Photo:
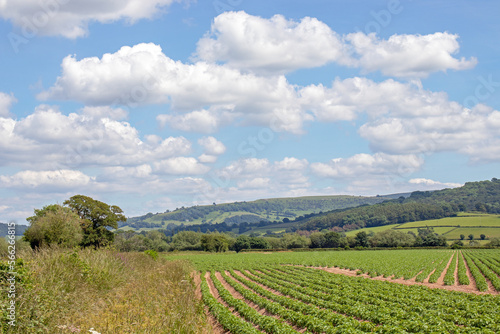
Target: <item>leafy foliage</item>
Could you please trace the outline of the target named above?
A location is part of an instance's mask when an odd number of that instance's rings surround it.
[[[214,224],[224,222],[228,224],[234,223],[239,224],[244,222],[251,223],[257,223],[263,220],[268,221],[274,220],[281,221],[283,217],[300,220],[304,218],[305,215],[316,212],[332,210],[359,206],[359,205],[379,203],[391,197],[331,196],[323,196],[321,197],[305,197],[291,198],[269,199],[245,202],[237,202],[212,205],[196,206],[186,208],[182,207],[170,212],[160,213],[155,214],[149,213],[143,216],[130,218],[127,221],[127,225],[139,228],[148,226],[142,224],[151,224],[155,225],[172,222],[189,222],[196,221],[200,224],[205,222]],[[218,220],[217,217],[221,217],[227,215],[231,217],[222,218]],[[120,224],[121,227],[126,224]]]
[[[76,195],[62,203],[72,209],[83,220],[82,227],[84,235],[81,245],[86,246],[93,246],[94,248],[106,246],[112,243],[114,239],[114,234],[107,228],[118,228],[118,221],[126,221],[126,217],[123,215],[123,211],[117,206],[111,206],[105,203],[83,195]]]
[[[412,202],[407,203],[391,202],[386,202],[380,204],[330,212],[310,218],[303,224],[302,229],[313,230],[330,229],[334,227],[339,227],[345,230],[349,230],[367,227],[371,227],[395,224],[399,224],[412,221],[442,218],[457,215],[452,207],[444,205],[442,206]]]
[[[460,206],[460,211],[481,211],[491,213],[500,213],[500,179],[494,178],[490,181],[468,182],[463,186],[458,188],[429,192],[415,192],[405,201],[414,201],[422,203],[447,203]]]
[[[34,210],[35,215],[27,218],[31,226],[24,232],[24,240],[30,243],[32,248],[37,248],[45,246],[56,245],[64,247],[73,247],[79,245],[83,238],[83,234],[81,226],[83,222],[81,218],[68,208],[56,204],[50,205],[38,210]]]

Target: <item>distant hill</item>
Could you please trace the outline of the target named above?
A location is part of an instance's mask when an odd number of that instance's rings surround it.
[[[315,230],[330,229],[342,231],[347,231],[370,227],[374,227],[397,224],[402,224],[408,222],[443,218],[456,216],[458,212],[469,211],[475,211],[487,213],[500,213],[500,180],[494,178],[490,181],[470,182],[458,188],[427,192],[417,191],[412,193],[409,197],[392,200],[370,206],[330,211],[307,219],[297,228],[305,230]]]
[[[410,202],[430,203],[433,204],[446,203],[459,205],[462,211],[477,211],[491,213],[500,213],[500,179],[494,178],[490,181],[467,182],[462,187],[429,192],[423,192],[417,191],[412,193],[405,201]]]
[[[26,225],[16,224],[15,229],[16,234],[14,235],[19,235],[17,236],[23,235],[24,231],[29,227]],[[8,235],[8,224],[4,223],[0,223],[0,237],[4,237]]]
[[[222,224],[220,223],[232,224],[268,222],[279,222],[304,218],[305,215],[346,208],[379,203],[388,200],[411,195],[407,193],[372,197],[354,196],[314,196],[290,198],[284,198],[262,199],[254,201],[196,206],[186,208],[182,207],[175,210],[157,214],[149,213],[143,216],[130,218],[125,223],[121,223],[120,227],[128,226],[136,229],[143,228],[167,228],[171,229],[179,225]]]

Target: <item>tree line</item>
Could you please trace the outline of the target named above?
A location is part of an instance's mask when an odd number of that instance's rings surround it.
[[[175,251],[199,251],[218,252],[252,250],[280,250],[304,248],[317,249],[326,248],[330,249],[335,248],[347,249],[358,248],[387,248],[410,247],[451,247],[456,248],[464,246],[472,246],[476,245],[473,239],[456,241],[449,245],[445,237],[434,232],[432,227],[419,228],[417,233],[401,231],[390,229],[375,233],[368,233],[361,231],[353,236],[347,236],[343,233],[332,231],[315,231],[311,233],[286,233],[280,236],[268,236],[242,235],[238,236],[233,233],[222,233],[218,232],[204,233],[189,231],[182,231],[173,236],[166,236],[158,230],[138,233],[130,231],[126,232],[121,231],[116,234],[114,245],[119,251],[144,251],[150,249],[160,252]],[[492,239],[487,246],[498,247],[500,243],[500,239]]]

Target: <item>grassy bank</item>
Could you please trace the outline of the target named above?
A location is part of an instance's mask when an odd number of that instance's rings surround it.
[[[189,274],[192,268],[187,262],[179,261],[169,262],[160,258],[156,260],[144,253],[119,253],[109,250],[75,250],[47,249],[37,252],[25,251],[18,255],[16,270],[19,274],[16,284],[16,327],[9,326],[6,309],[10,300],[6,291],[8,272],[6,261],[2,261],[1,273],[2,294],[0,298],[2,310],[2,333],[88,333],[91,328],[100,333],[210,333],[201,304],[195,297],[194,287]]]

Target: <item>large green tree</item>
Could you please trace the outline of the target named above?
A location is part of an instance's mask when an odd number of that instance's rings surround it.
[[[114,239],[114,233],[109,230],[111,228],[117,229],[119,221],[125,222],[127,218],[123,215],[123,211],[117,206],[111,206],[105,203],[83,195],[76,195],[67,200],[63,204],[67,206],[83,220],[82,226],[83,234],[83,238],[81,245],[85,247],[91,246],[95,248],[106,246],[112,243]]]
[[[228,251],[229,247],[229,241],[227,236],[223,234],[215,233],[206,234],[202,235],[200,240],[202,248],[206,251],[213,252],[224,252]]]
[[[79,245],[83,238],[83,234],[81,226],[83,222],[81,218],[75,213],[71,209],[56,204],[45,206],[43,209],[34,209],[34,216],[28,217],[27,219],[31,226],[24,232],[24,240],[30,243],[32,248],[37,248],[52,245],[57,245],[63,247],[71,247]]]

